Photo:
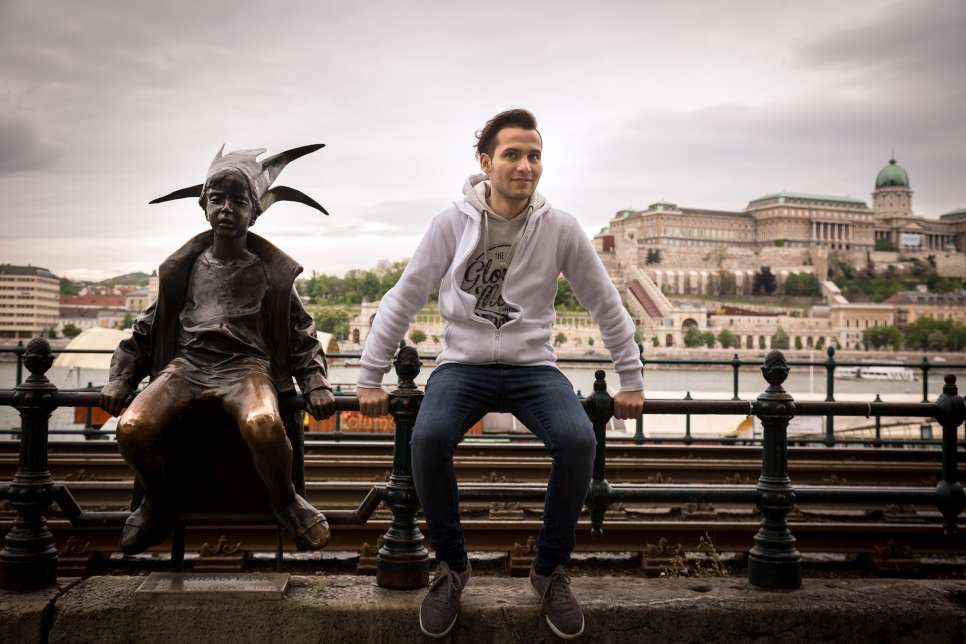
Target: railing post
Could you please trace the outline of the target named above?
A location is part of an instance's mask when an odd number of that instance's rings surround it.
[[[754,539],[754,545],[749,554],[748,572],[750,584],[771,589],[795,589],[801,587],[801,556],[795,547],[795,539],[788,527],[786,516],[793,508],[795,496],[788,473],[787,427],[794,413],[794,399],[781,387],[788,375],[789,369],[782,352],[772,351],[766,357],[762,372],[770,387],[757,398],[756,412],[763,426],[762,472],[757,485],[759,509],[763,516],[760,528]]]
[[[417,350],[412,346],[401,347],[394,362],[399,385],[390,395],[390,411],[395,421],[393,469],[386,487],[385,502],[393,513],[391,526],[383,537],[383,544],[379,549],[376,567],[377,584],[383,587],[401,589],[421,588],[429,583],[429,559],[416,518],[419,505],[412,478],[411,441],[412,431],[423,394],[413,383],[421,368]]]
[[[612,489],[605,476],[606,460],[606,429],[608,421],[613,415],[613,398],[607,393],[604,370],[596,370],[595,375],[594,392],[588,400],[587,411],[593,425],[596,439],[596,448],[591,486],[588,495],[587,504],[591,517],[591,535],[598,536],[602,534],[604,516],[610,504]]]
[[[826,401],[831,402],[835,402],[834,393],[834,373],[836,366],[834,345],[827,348],[827,358],[825,365],[827,372],[827,377],[826,388],[827,392]],[[832,447],[835,443],[834,424],[834,416],[831,414],[826,415],[825,442],[826,446]]]
[[[942,443],[942,480],[936,485],[937,505],[943,516],[945,533],[951,535],[958,532],[957,520],[958,516],[966,506],[966,493],[958,478],[957,445],[958,429],[966,417],[966,405],[958,392],[955,375],[946,375],[942,394],[937,398],[936,403],[939,409],[936,418],[943,428]]]
[[[635,432],[633,440],[635,444],[640,445],[644,444],[645,440],[644,431],[644,418],[642,413],[635,420]],[[638,342],[639,353],[642,364],[642,374],[646,365],[646,359],[644,355],[644,350],[642,342]]]
[[[34,338],[28,344],[24,353],[24,362],[31,375],[16,387],[14,404],[21,416],[21,438],[18,469],[8,489],[7,499],[17,512],[17,519],[5,538],[5,544],[0,553],[0,589],[26,591],[50,587],[56,583],[57,553],[52,533],[48,529],[45,515],[52,498],[53,483],[47,464],[49,418],[55,406],[52,401],[57,389],[45,376],[54,359],[49,344],[44,338]]]
[[[341,434],[341,413],[337,410],[334,416],[334,423],[333,434]],[[340,385],[336,385],[336,388],[333,395],[339,396],[343,393]],[[334,437],[338,439],[338,436]]]
[[[926,403],[929,402],[928,390],[929,386],[929,371],[931,367],[927,356],[924,356],[921,364],[923,387],[922,385],[923,397],[922,402]]]
[[[686,445],[691,445],[693,441],[691,431],[691,416],[688,412],[685,416],[685,428],[684,441]],[[685,396],[683,400],[688,401],[693,400],[690,394],[690,391],[687,391]]]
[[[16,363],[15,374],[15,386],[19,386],[23,381],[23,366],[24,346],[22,340],[18,340],[15,350]]]
[[[735,353],[731,362],[733,371],[733,396],[732,400],[740,400],[739,391],[739,371],[741,364],[738,354]]]
[[[877,415],[875,417],[875,439],[873,445],[878,448],[882,446],[881,429],[881,416]],[[879,393],[876,393],[876,396],[874,400],[875,403],[881,403],[882,401]]]

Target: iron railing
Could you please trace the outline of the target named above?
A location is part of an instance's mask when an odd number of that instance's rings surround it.
[[[754,400],[647,400],[644,414],[750,414],[758,417],[764,427],[761,474],[757,485],[689,485],[609,484],[606,477],[606,426],[614,411],[603,371],[596,371],[594,390],[583,402],[596,433],[597,447],[592,479],[586,500],[592,535],[602,535],[606,510],[616,502],[733,502],[755,504],[763,518],[749,550],[749,582],[763,588],[798,588],[801,583],[801,558],[786,518],[796,502],[935,504],[942,515],[942,526],[934,526],[949,539],[957,539],[958,517],[966,505],[966,493],[958,480],[958,431],[966,416],[966,404],[958,392],[955,375],[946,375],[943,390],[934,402],[902,403],[868,402],[797,402],[782,388],[790,368],[780,352],[772,351],[760,369],[769,386]],[[96,404],[98,393],[60,391],[45,377],[54,359],[48,342],[37,337],[26,346],[23,357],[30,376],[13,390],[0,390],[0,404],[17,407],[23,422],[18,471],[10,484],[0,485],[0,498],[7,498],[18,514],[0,553],[0,588],[21,590],[48,587],[55,583],[58,552],[45,520],[49,505],[55,502],[74,526],[121,527],[129,512],[83,510],[63,482],[53,481],[47,467],[49,416],[58,406],[88,406]],[[933,487],[793,486],[789,477],[787,427],[792,417],[799,416],[910,416],[935,419],[942,427],[942,465],[939,483]],[[421,365],[414,348],[403,347],[394,361],[400,386],[390,394],[390,411],[395,422],[393,468],[387,484],[374,485],[355,510],[324,510],[332,526],[365,524],[381,501],[389,507],[393,518],[377,557],[377,582],[385,587],[414,588],[427,584],[429,559],[417,521],[418,502],[412,480],[409,443],[423,393],[413,384]],[[542,501],[547,491],[537,486],[477,485],[461,491],[460,500],[489,501]],[[272,515],[202,515],[181,515],[176,522],[182,529],[185,524],[274,524]],[[359,410],[355,396],[338,395],[335,406],[342,411]],[[279,401],[283,411],[303,408],[302,399],[292,396]],[[183,541],[174,540],[173,562],[183,556]]]
[[[885,367],[901,367],[918,371],[922,385],[922,402],[929,402],[929,372],[940,367],[946,370],[966,370],[966,363],[931,362],[926,355],[918,362],[860,361],[837,361],[835,347],[826,348],[826,359],[821,361],[796,360],[786,361],[790,367],[822,368],[825,372],[827,402],[835,402],[835,371],[842,368]],[[874,415],[874,436],[870,439],[849,439],[835,436],[835,414],[826,414],[823,438],[801,436],[790,439],[794,445],[823,444],[829,447],[859,445],[876,447],[891,446],[939,446],[943,441],[922,435],[917,439],[890,439],[882,437],[881,415]],[[716,437],[696,436],[691,433],[691,414],[684,413],[684,430],[680,436],[646,436],[644,415],[635,419],[635,430],[631,440],[636,444],[675,442],[753,445],[761,444],[762,439],[757,437]],[[740,373],[742,368],[761,367],[761,359],[741,359],[736,352],[731,360],[711,359],[650,359],[643,355],[643,347],[639,345],[645,373],[649,365],[697,367],[704,366],[729,368],[732,373],[732,400],[740,400]],[[337,411],[332,432],[306,434],[306,438],[325,441],[356,440],[386,441],[390,438],[380,433],[343,431],[341,413]],[[21,341],[14,347],[0,347],[0,355],[13,354],[15,358],[15,385],[21,384],[23,377],[23,362],[26,349]],[[557,362],[564,365],[596,365],[609,363],[607,356],[559,357]],[[93,426],[89,408],[82,431],[85,436],[92,438],[114,432],[101,432]],[[99,349],[51,349],[52,353],[111,354],[113,350]],[[529,434],[488,434],[491,438],[514,441],[531,441],[535,438]],[[328,354],[329,359],[353,360],[362,357],[359,353],[340,352]],[[50,429],[50,435],[76,435],[78,431],[67,429]],[[435,362],[436,355],[419,355],[421,362]],[[89,383],[85,389],[61,391],[98,391]],[[692,400],[691,393],[687,392],[682,400]],[[337,396],[343,392],[338,384],[335,391]],[[882,402],[877,392],[875,402]],[[16,434],[15,430],[6,433]]]

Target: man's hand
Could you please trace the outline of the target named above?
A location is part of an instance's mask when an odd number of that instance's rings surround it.
[[[642,390],[630,391],[625,391],[621,390],[615,397],[613,402],[614,412],[614,416],[619,419],[633,419],[638,417],[642,414],[644,405],[644,393]]]
[[[122,410],[128,403],[134,389],[128,383],[122,380],[114,380],[103,386],[100,395],[98,405],[113,416],[119,416]]]
[[[357,391],[361,412],[364,416],[377,417],[389,414],[389,397],[387,392],[382,388],[371,388],[358,386]]]
[[[335,413],[335,399],[331,390],[323,388],[319,388],[311,391],[304,396],[308,413],[313,416],[316,420],[321,420],[327,418]]]

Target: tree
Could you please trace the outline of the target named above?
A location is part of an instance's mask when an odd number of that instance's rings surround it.
[[[62,329],[62,334],[67,338],[74,338],[78,336],[82,331],[79,327],[72,323],[66,323]]]
[[[795,336],[794,341],[794,348],[797,350],[802,350],[803,348],[803,344],[801,336]]]
[[[880,238],[875,241],[874,249],[877,251],[895,252],[897,249],[895,245],[892,241],[887,238]]]
[[[694,325],[686,327],[684,335],[684,343],[686,347],[692,348],[701,347],[704,343],[703,333]]]
[[[706,331],[701,334],[703,344],[708,348],[713,349],[715,345],[716,339],[714,333],[710,331]]]
[[[418,328],[412,330],[409,335],[409,338],[415,346],[427,339],[425,332]]]
[[[59,283],[59,291],[60,295],[78,295],[81,289],[81,285],[65,277],[61,277]]]
[[[554,340],[554,346],[559,346],[567,342],[567,336],[562,332],[558,332]]]
[[[722,348],[732,348],[736,347],[737,339],[735,335],[728,329],[724,329],[717,335],[717,340]]]
[[[588,347],[589,346],[593,346],[595,342],[593,337],[589,337],[587,340]]]
[[[737,294],[737,281],[734,272],[722,270],[718,272],[718,295],[723,296],[732,296]]]
[[[648,249],[646,255],[645,261],[646,265],[653,265],[660,264],[662,260],[662,254],[660,249]]]
[[[554,305],[556,309],[571,311],[582,311],[586,310],[580,304],[575,295],[569,282],[563,278],[558,278],[557,285],[557,291],[554,300]]]
[[[927,346],[930,351],[941,351],[946,347],[947,341],[946,334],[937,329],[937,330],[930,332],[927,337]]]
[[[789,347],[789,335],[779,326],[772,338],[772,349],[782,349],[787,350]]]
[[[783,285],[783,294],[790,296],[801,296],[816,297],[820,295],[821,291],[820,285],[817,278],[814,274],[805,272],[799,273],[793,272],[788,274]]]
[[[125,315],[121,323],[120,329],[127,329],[132,327],[135,321],[135,316],[129,312],[125,314]]]
[[[777,289],[777,280],[774,274],[772,274],[769,266],[763,266],[753,275],[752,295],[773,295]]]
[[[347,312],[340,309],[324,308],[315,313],[314,317],[316,328],[320,331],[331,334],[344,341],[349,336],[351,318]]]
[[[821,350],[825,348],[825,345],[826,341],[824,336],[821,336],[816,340],[815,345],[815,349],[817,350]]]
[[[56,329],[54,327],[50,327],[43,330],[42,335],[50,339],[54,339],[58,338]]]
[[[894,350],[898,350],[902,343],[902,334],[895,326],[889,325],[867,328],[863,332],[863,345],[868,348],[879,349],[890,347]]]

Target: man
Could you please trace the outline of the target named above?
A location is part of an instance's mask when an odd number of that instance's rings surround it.
[[[151,374],[151,383],[136,397],[118,421],[117,438],[121,453],[134,470],[145,494],[141,503],[126,521],[120,542],[124,553],[135,554],[164,541],[171,528],[172,500],[167,497],[162,439],[174,420],[205,400],[220,405],[236,422],[258,473],[267,488],[273,510],[280,523],[294,535],[299,548],[323,548],[329,536],[326,518],[295,491],[292,479],[293,451],[281,419],[277,394],[293,391],[292,377],[296,377],[310,414],[318,418],[334,413],[334,398],[326,378],[326,365],[310,319],[292,286],[302,268],[284,253],[247,229],[275,201],[292,199],[326,211],[309,197],[288,187],[269,187],[287,163],[323,146],[313,145],[284,152],[261,162],[256,159],[263,149],[218,154],[210,167],[204,184],[174,192],[151,203],[196,196],[212,229],[193,238],[159,267],[159,298],[135,321],[132,338],[122,341],[113,356],[109,383],[102,390],[100,405],[114,415],[119,414],[144,376]]]
[[[536,190],[542,171],[542,140],[532,113],[518,109],[497,114],[479,131],[476,149],[483,174],[470,177],[464,187],[464,200],[436,217],[397,284],[383,297],[365,344],[358,385],[360,408],[368,416],[388,413],[388,397],[380,384],[396,346],[434,288],[440,287],[439,308],[447,323],[437,367],[431,374],[413,432],[412,446],[414,483],[427,521],[438,564],[438,573],[420,607],[420,627],[430,637],[444,637],[457,621],[460,596],[470,576],[458,506],[458,491],[452,463],[454,449],[464,433],[488,411],[512,412],[545,443],[553,457],[542,528],[529,581],[542,600],[542,610],[551,629],[560,637],[571,638],[583,633],[583,616],[563,569],[573,549],[576,523],[590,483],[595,446],[593,429],[569,382],[557,368],[550,340],[558,275],[564,273],[579,299],[597,321],[620,376],[621,389],[614,403],[617,418],[637,417],[644,407],[642,366],[634,339],[634,325],[589,240],[574,216],[552,208]]]

